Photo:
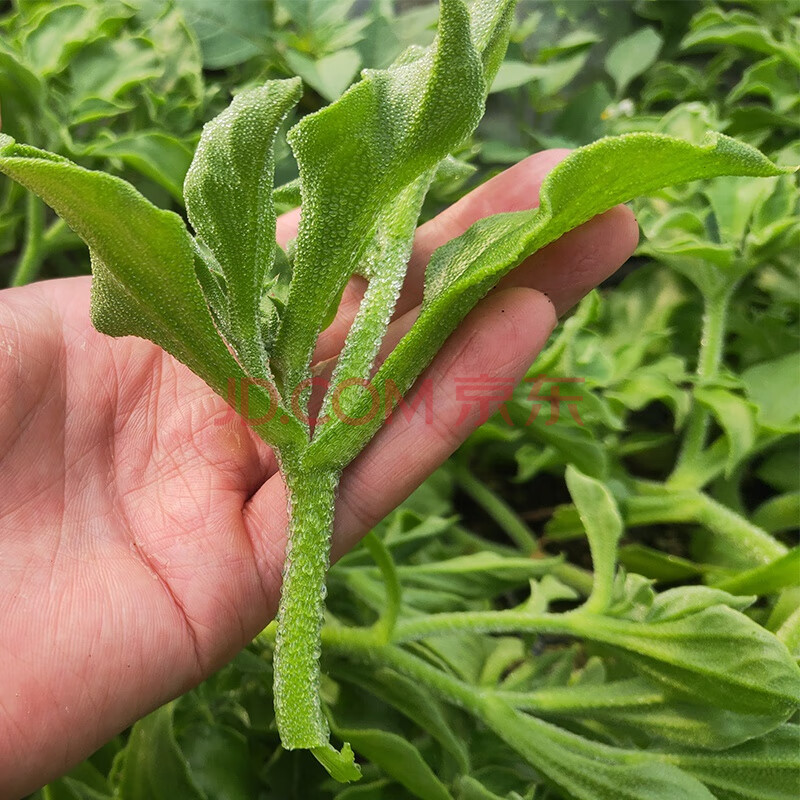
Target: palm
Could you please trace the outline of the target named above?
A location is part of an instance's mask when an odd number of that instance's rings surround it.
[[[0,588],[6,630],[30,630],[32,619],[50,649],[41,655],[39,643],[26,634],[13,638],[9,654],[23,668],[38,660],[36,682],[53,681],[65,695],[81,690],[102,671],[104,680],[157,683],[164,699],[188,687],[252,637],[274,606],[276,582],[262,583],[242,513],[248,498],[275,469],[270,455],[238,421],[225,421],[225,405],[199,379],[152,344],[136,339],[111,340],[92,329],[88,316],[88,278],[39,285],[26,293],[24,314],[8,307],[14,325],[4,324],[3,414],[0,433],[6,455],[0,463],[0,480],[5,488],[0,504],[4,532],[3,563],[13,566]],[[74,657],[77,669],[65,673],[62,665]],[[50,698],[37,692],[32,701],[50,703]]]
[[[46,282],[0,295],[0,567],[0,648],[4,663],[0,709],[13,724],[0,726],[0,757],[0,782],[12,797],[58,774],[136,718],[194,685],[233,655],[269,620],[277,607],[286,519],[283,488],[273,455],[201,380],[153,344],[133,338],[111,339],[93,330],[89,318],[89,278]],[[341,551],[412,490],[470,431],[471,419],[449,428],[458,415],[454,397],[447,393],[437,404],[434,434],[418,420],[393,419],[345,474],[337,513],[335,550]],[[552,307],[539,292],[517,289],[498,293],[473,312],[430,368],[436,379],[490,371],[519,379],[553,325]],[[540,253],[518,271],[517,284],[547,290],[558,308],[566,308],[629,256],[636,235],[629,214],[617,208]],[[425,253],[471,223],[475,217],[522,206],[519,183],[526,184],[526,203],[557,156],[542,155],[504,174],[421,230],[416,258],[424,267]],[[413,274],[404,292],[394,336],[411,324],[421,281],[414,282]],[[327,333],[320,354],[334,353],[347,326],[347,294],[341,318]],[[561,263],[580,263],[580,271],[555,273]],[[359,290],[352,288],[351,313]],[[414,452],[413,465],[402,456]]]

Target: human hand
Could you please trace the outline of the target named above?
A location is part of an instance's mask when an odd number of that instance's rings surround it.
[[[92,329],[89,319],[89,277],[45,282],[0,293],[0,650],[0,798],[16,798],[62,773],[137,718],[202,681],[252,639],[274,615],[278,600],[286,532],[285,493],[273,454],[198,377],[150,342],[133,338],[111,339]],[[637,228],[630,211],[620,206],[561,238],[523,263],[469,315],[421,378],[433,382],[433,422],[396,413],[344,473],[337,507],[333,555],[342,554],[440,465],[479,422],[477,407],[461,420],[454,377],[483,374],[518,382],[548,337],[557,317],[625,261],[636,245]],[[387,339],[391,345],[410,327],[421,299],[423,269],[432,251],[483,216],[532,206],[543,177],[566,152],[550,151],[535,155],[482,186],[419,230],[406,284]],[[315,358],[323,362],[339,352],[365,284],[354,278],[345,293],[337,318],[320,338]],[[283,244],[295,235],[298,216],[294,211],[278,220],[278,238]]]

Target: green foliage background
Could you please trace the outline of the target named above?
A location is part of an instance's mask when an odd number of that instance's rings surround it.
[[[142,721],[36,798],[204,798],[407,798],[473,800],[533,798],[696,798],[788,800],[800,791],[797,726],[792,722],[798,691],[780,660],[800,656],[800,505],[798,271],[800,232],[796,178],[731,178],[664,191],[637,206],[643,241],[632,262],[563,321],[529,374],[581,378],[580,425],[562,405],[558,424],[549,425],[547,408],[528,426],[530,382],[507,405],[514,428],[498,417],[485,424],[437,474],[376,529],[374,546],[348,554],[330,573],[328,603],[331,619],[367,626],[386,608],[387,589],[373,558],[382,543],[393,558],[402,590],[401,620],[410,642],[436,613],[476,612],[475,624],[408,644],[436,674],[408,680],[393,663],[359,659],[329,632],[324,653],[324,696],[335,735],[352,743],[362,760],[364,779],[351,787],[334,784],[308,753],[282,751],[274,726],[270,631],[201,687]],[[271,78],[301,75],[305,84],[300,113],[313,111],[339,96],[364,67],[385,67],[407,44],[432,40],[436,5],[344,0],[18,0],[0,4],[0,99],[4,133],[130,180],[157,205],[181,211],[181,186],[203,123],[226,107],[233,93]],[[800,164],[800,4],[791,0],[730,3],[660,0],[602,3],[566,1],[520,3],[511,46],[494,85],[486,116],[452,173],[440,175],[425,205],[426,218],[501,169],[542,148],[582,145],[606,134],[650,129],[696,140],[712,128],[757,146],[779,164]],[[84,245],[15,183],[0,182],[0,286],[90,271]],[[442,675],[489,699],[481,720],[440,699],[461,690],[433,686]],[[593,588],[607,595],[590,627],[562,616]],[[283,140],[278,146],[278,184],[296,177]]]

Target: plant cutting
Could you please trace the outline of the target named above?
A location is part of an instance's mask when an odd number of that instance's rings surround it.
[[[773,176],[783,172],[755,149],[713,132],[699,145],[657,134],[637,133],[602,140],[576,151],[554,169],[541,188],[539,208],[485,218],[434,253],[427,269],[421,313],[407,334],[375,369],[380,347],[402,284],[422,203],[435,174],[478,125],[490,85],[505,52],[514,3],[503,0],[478,0],[469,8],[460,0],[443,0],[437,37],[429,49],[411,48],[386,70],[369,71],[336,102],[299,122],[287,135],[298,165],[302,215],[296,243],[285,252],[275,243],[274,143],[280,127],[302,93],[300,80],[273,81],[237,95],[228,109],[206,126],[186,178],[184,196],[191,231],[178,215],[158,209],[122,179],[84,169],[66,159],[0,136],[0,170],[38,195],[89,245],[93,268],[92,319],[98,330],[112,336],[135,335],[153,341],[200,376],[215,391],[243,410],[245,386],[252,429],[276,451],[289,496],[289,541],[275,637],[275,697],[277,722],[285,748],[309,748],[335,778],[354,780],[359,774],[349,745],[335,751],[319,695],[322,612],[336,494],[340,473],[376,434],[386,414],[371,414],[374,396],[390,408],[404,395],[468,312],[505,275],[521,261],[575,227],[618,204],[669,185],[722,175]],[[528,627],[593,637],[651,666],[660,654],[638,643],[629,622],[591,623],[612,603],[613,557],[592,538],[599,576],[585,609],[567,621],[532,617],[441,618],[427,627],[387,616],[376,631],[343,631],[324,642],[335,649],[377,650],[388,664],[423,681],[432,679],[424,664],[398,646],[380,649],[379,641],[411,642],[436,630],[469,626],[476,630]],[[334,315],[347,281],[360,274],[369,282],[314,423],[310,417],[311,359],[318,336]],[[484,701],[462,685],[437,679],[440,692],[478,711],[487,724],[512,737],[520,713],[500,700]],[[733,613],[726,598],[702,596],[690,610],[721,631]],[[784,715],[789,688],[760,692],[750,701],[753,714]],[[655,608],[652,624],[673,625],[667,632],[679,636],[688,609]],[[673,683],[686,688],[686,669],[668,672]],[[696,691],[714,691],[714,677],[705,680]],[[574,477],[575,493],[593,492]],[[533,753],[539,744],[521,734]]]

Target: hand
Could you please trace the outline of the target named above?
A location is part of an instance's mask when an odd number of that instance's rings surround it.
[[[97,333],[89,323],[89,277],[50,281],[0,292],[0,783],[0,799],[16,798],[62,773],[141,716],[199,683],[250,641],[274,615],[278,603],[286,530],[285,491],[271,451],[192,373],[153,344],[134,338],[113,339]],[[638,239],[636,223],[627,208],[618,207],[562,238],[524,263],[472,312],[422,377],[433,381],[433,421],[396,414],[345,472],[336,513],[334,556],[343,553],[441,464],[478,423],[478,407],[460,424],[454,377],[484,374],[519,381],[563,312],[628,259]],[[480,187],[419,230],[406,284],[389,336],[393,343],[411,326],[420,301],[424,267],[433,250],[483,216],[533,206],[543,177],[565,153],[552,150],[533,156]],[[319,337],[318,361],[338,353],[365,284],[355,278],[345,293],[337,320]],[[294,211],[278,220],[278,239],[284,242],[295,236],[298,214]]]

